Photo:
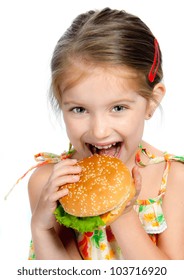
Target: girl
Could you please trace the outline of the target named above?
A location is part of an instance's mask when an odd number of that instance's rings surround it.
[[[158,259],[184,259],[184,225],[183,221],[184,209],[183,199],[184,195],[184,166],[178,162],[184,159],[161,152],[142,140],[145,120],[150,119],[159,105],[165,93],[165,88],[162,82],[162,57],[158,42],[147,26],[137,17],[123,11],[113,10],[107,8],[101,11],[92,11],[79,15],[58,42],[55,48],[51,64],[52,75],[51,96],[52,103],[57,110],[61,110],[66,126],[68,137],[74,149],[64,155],[69,158],[54,164],[50,164],[37,168],[29,180],[29,193],[32,216],[31,226],[32,230],[32,239],[30,255],[30,259]],[[60,226],[56,223],[53,213],[57,206],[57,200],[68,193],[67,188],[58,191],[59,186],[79,180],[81,170],[76,164],[77,160],[87,157],[94,153],[111,155],[119,157],[128,167],[132,172],[138,195],[137,199],[133,207],[124,213],[108,227],[98,229],[93,232],[81,234]],[[135,163],[143,168],[138,169]],[[55,162],[53,157],[49,162]]]

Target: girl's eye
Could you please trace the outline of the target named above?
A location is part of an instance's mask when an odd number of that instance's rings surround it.
[[[118,106],[113,107],[113,111],[116,112],[120,112],[126,109],[125,107],[121,105],[116,105]]]
[[[71,111],[77,114],[81,114],[86,112],[86,110],[82,107],[74,107],[76,108],[72,108]]]

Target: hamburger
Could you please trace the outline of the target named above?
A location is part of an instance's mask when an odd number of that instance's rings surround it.
[[[129,170],[120,159],[106,155],[95,154],[76,163],[82,167],[80,179],[78,182],[66,184],[60,188],[68,188],[69,194],[63,197],[59,200],[59,204],[54,213],[57,221],[67,227],[72,228],[82,233],[86,232],[90,232],[101,226],[105,226],[110,224],[121,215],[127,204],[135,195],[135,188],[132,177]]]

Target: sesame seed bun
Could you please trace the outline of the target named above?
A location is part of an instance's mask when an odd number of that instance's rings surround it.
[[[78,162],[77,165],[81,165],[82,170],[79,182],[65,185],[61,187],[67,187],[69,191],[68,195],[63,197],[59,200],[65,212],[71,215],[79,217],[87,217],[100,216],[107,225],[117,218],[122,212],[126,205],[135,195],[135,189],[132,177],[128,168],[124,165],[120,159],[104,155],[95,154]]]

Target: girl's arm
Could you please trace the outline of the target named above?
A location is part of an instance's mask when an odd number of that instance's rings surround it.
[[[77,249],[76,244],[74,240],[74,236],[71,230],[60,226],[56,221],[53,213],[57,205],[57,200],[62,196],[67,195],[67,190],[58,191],[58,187],[67,183],[78,180],[75,176],[68,174],[78,174],[79,172],[74,165],[74,160],[66,160],[56,165],[50,164],[37,169],[30,178],[28,188],[29,192],[29,196],[32,213],[31,227],[32,233],[32,237],[36,258],[41,260],[48,259],[81,259],[80,255]]]
[[[159,235],[158,246],[153,243],[143,228],[140,222],[139,218],[137,214],[133,209],[129,212],[121,216],[110,226],[112,230],[126,260],[127,259],[145,259],[149,260],[151,259],[155,260],[170,259],[184,259],[184,224],[183,220],[184,212],[184,166],[179,163],[173,163],[173,167],[170,172],[170,177],[168,183],[167,189],[163,204],[163,209],[167,224],[168,228],[164,232]],[[137,174],[137,168],[133,175],[134,175],[135,181],[137,180],[136,184],[140,184],[140,178],[138,172]]]
[[[49,229],[47,230],[43,230],[37,229],[33,222],[32,225],[32,239],[33,241],[36,258],[38,260],[57,260],[61,259],[66,260],[72,259],[70,255],[65,248],[62,243],[59,237],[54,228]]]
[[[158,240],[158,246],[162,251],[167,252],[168,256],[172,259],[184,260],[184,164],[176,162],[172,162],[169,174],[166,192],[163,201],[163,210],[164,214],[167,224],[167,230],[160,234]]]
[[[140,222],[139,218],[137,214],[134,210],[131,210],[131,211],[123,215],[114,222],[111,226],[111,228],[116,239],[122,251],[122,253],[125,259],[139,260],[143,259],[147,260],[156,259],[168,259],[170,258],[157,247],[155,246],[143,228]]]

